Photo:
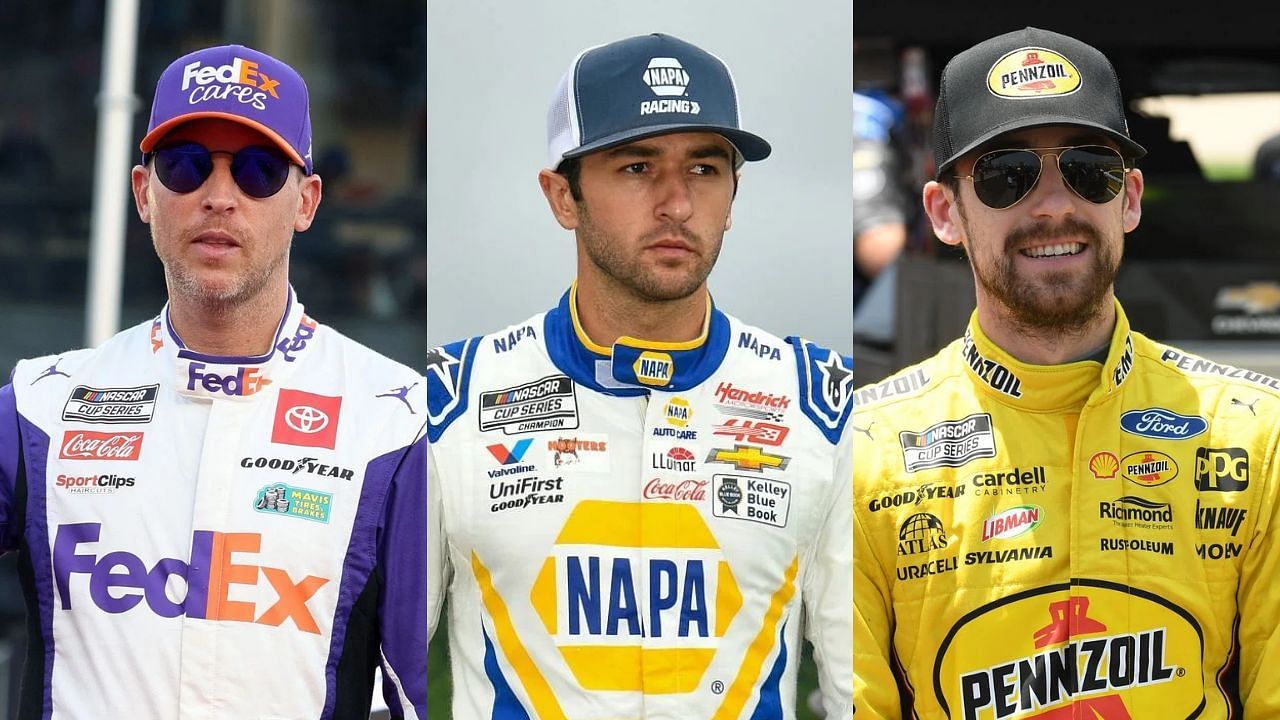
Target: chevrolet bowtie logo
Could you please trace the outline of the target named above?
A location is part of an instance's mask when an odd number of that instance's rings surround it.
[[[738,470],[761,472],[766,468],[781,470],[785,470],[791,458],[783,456],[766,453],[761,448],[747,445],[737,445],[731,450],[715,448],[711,451],[704,462],[711,463],[731,464]]]
[[[1243,286],[1233,287],[1224,287],[1220,289],[1215,301],[1216,308],[1225,310],[1237,309],[1251,315],[1270,313],[1280,310],[1280,284],[1273,282],[1252,282]]]

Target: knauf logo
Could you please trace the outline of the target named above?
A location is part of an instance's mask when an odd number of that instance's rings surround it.
[[[676,58],[652,58],[649,63],[643,75],[644,81],[657,96],[664,97],[680,96],[684,94],[689,83],[689,75]]]

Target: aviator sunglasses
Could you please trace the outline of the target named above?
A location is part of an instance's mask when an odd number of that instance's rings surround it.
[[[154,158],[156,173],[162,184],[171,191],[183,194],[190,193],[201,187],[214,170],[213,155],[222,154],[232,156],[230,171],[238,187],[249,197],[263,199],[274,195],[284,186],[292,162],[282,154],[270,148],[259,146],[250,146],[233,153],[225,151],[211,151],[196,142],[183,142],[157,149],[150,155]]]
[[[1054,157],[1066,186],[1080,198],[1098,205],[1111,201],[1123,191],[1125,174],[1129,171],[1121,154],[1113,148],[1097,145],[1059,147],[1008,149],[1000,149],[985,153],[974,162],[972,174],[955,177],[972,180],[977,199],[992,209],[1005,209],[1013,206],[1031,192],[1042,173],[1044,157]]]

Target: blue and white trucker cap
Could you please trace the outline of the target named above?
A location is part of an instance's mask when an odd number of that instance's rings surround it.
[[[548,166],[556,170],[564,160],[654,136],[679,132],[704,131],[719,133],[735,147],[743,160],[756,161],[768,158],[772,148],[763,138],[742,130],[735,83],[727,66],[717,57],[689,43],[669,35],[655,33],[625,39],[587,49],[579,53],[559,83],[548,112]]]

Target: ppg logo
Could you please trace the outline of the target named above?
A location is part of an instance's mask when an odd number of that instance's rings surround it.
[[[677,58],[661,58],[657,57],[651,59],[643,75],[643,79],[655,94],[661,97],[670,97],[683,95],[689,83],[689,76],[680,63]]]
[[[1249,481],[1249,461],[1247,451],[1241,448],[1225,448],[1219,449],[1202,447],[1197,449],[1196,458],[1196,487],[1201,492],[1235,492],[1247,489]]]

